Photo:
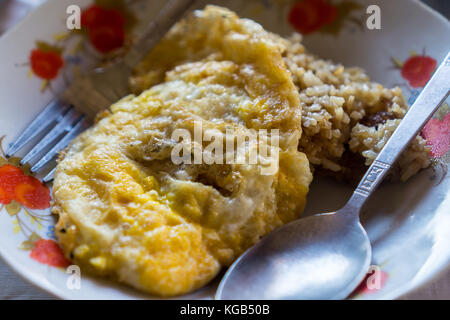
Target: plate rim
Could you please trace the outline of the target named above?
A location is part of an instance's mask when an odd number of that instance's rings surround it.
[[[0,242],[0,260],[14,273],[27,283],[57,299],[76,300],[76,298],[59,289],[51,283],[42,281],[38,277],[37,275],[29,271],[29,267],[26,267],[21,264],[13,257],[8,257],[4,251],[3,245]],[[385,296],[377,299],[378,300],[388,300],[401,299],[408,294],[418,291],[430,284],[437,279],[450,270],[450,263],[448,264],[436,269],[435,273],[426,277],[420,281],[405,285]],[[0,41],[8,37],[18,30],[19,30],[36,14],[41,10],[45,10],[45,6],[51,6],[51,3],[58,0],[47,0],[47,1],[32,9],[26,16],[0,36]],[[420,0],[410,0],[421,8],[431,14],[440,21],[445,24],[450,28],[450,21],[439,12]],[[108,298],[111,300],[122,300],[119,298]],[[89,299],[93,301],[98,299]]]

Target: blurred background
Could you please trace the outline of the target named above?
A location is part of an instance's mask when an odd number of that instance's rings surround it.
[[[449,19],[450,19],[450,1],[448,0],[420,0],[423,2],[434,8],[436,10],[440,12]]]
[[[30,11],[34,7],[46,1],[47,0],[0,0],[0,35],[16,23]],[[421,0],[438,11],[449,19],[450,19],[450,0]],[[388,1],[393,1],[391,0],[385,0]],[[76,0],[73,1],[76,3]]]

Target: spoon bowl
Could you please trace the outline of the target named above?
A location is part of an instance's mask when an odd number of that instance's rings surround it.
[[[312,216],[292,222],[282,227],[276,232],[269,234],[237,260],[225,275],[217,291],[216,298],[229,300],[236,299],[322,299],[326,297],[332,299],[342,299],[349,295],[362,280],[369,267],[371,259],[371,248],[369,239],[361,224],[350,216],[346,219],[339,216],[343,212],[338,212]],[[258,281],[261,279],[270,279],[270,281]]]

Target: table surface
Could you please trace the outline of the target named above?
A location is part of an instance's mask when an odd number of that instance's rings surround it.
[[[36,288],[26,282],[11,270],[0,260],[0,299],[55,299],[51,295]],[[0,35],[22,18],[34,7],[46,0],[0,0]],[[437,278],[426,286],[408,294],[401,299],[450,299],[450,269],[448,271]],[[423,0],[442,12],[448,17],[450,16],[450,1],[446,0]]]

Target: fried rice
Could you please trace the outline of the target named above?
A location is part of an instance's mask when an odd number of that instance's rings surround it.
[[[359,68],[347,68],[339,64],[321,59],[308,52],[301,43],[301,38],[300,34],[294,34],[288,39],[284,59],[287,66],[299,91],[302,108],[302,127],[303,131],[299,145],[299,150],[304,151],[313,167],[337,176],[359,180],[361,174],[365,171],[364,166],[368,166],[373,162],[408,110],[400,88],[386,88],[376,82],[371,82],[365,71]],[[406,151],[401,156],[391,174],[391,178],[405,181],[422,169],[430,165],[428,154],[429,150],[425,141],[421,136],[417,136]]]

